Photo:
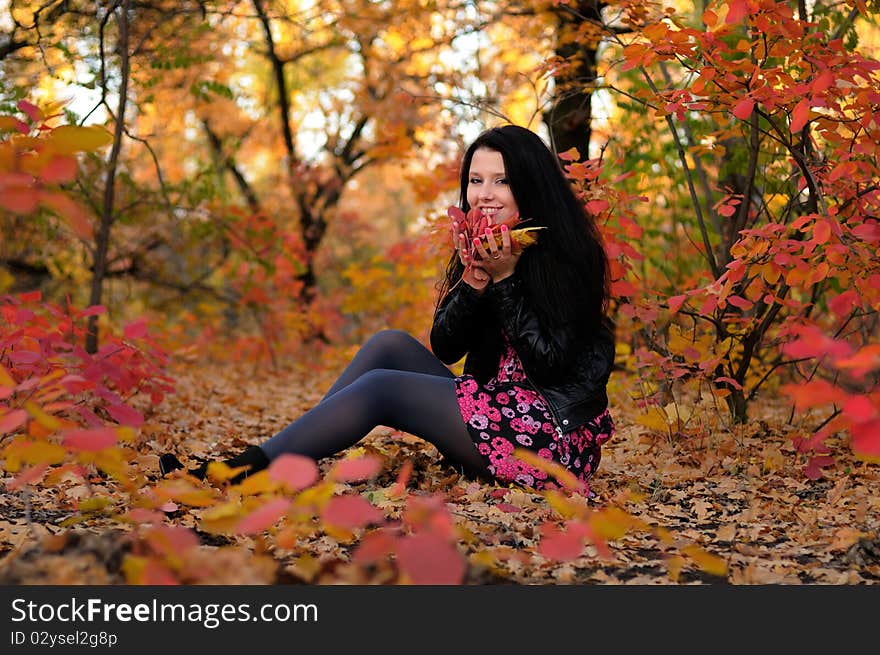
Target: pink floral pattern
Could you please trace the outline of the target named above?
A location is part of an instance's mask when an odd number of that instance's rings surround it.
[[[559,435],[548,406],[540,394],[528,385],[522,365],[512,346],[505,340],[506,348],[500,360],[498,374],[484,385],[479,385],[470,374],[456,377],[456,386],[459,409],[478,451],[482,456],[491,475],[501,483],[517,483],[540,490],[556,486],[547,473],[513,458],[513,450],[518,447],[530,449],[540,456],[561,464],[583,483],[589,493],[589,481],[600,463],[602,446],[614,434],[614,425],[609,410],[604,412],[576,430]]]

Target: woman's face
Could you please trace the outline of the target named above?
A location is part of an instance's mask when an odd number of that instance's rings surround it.
[[[484,148],[478,148],[473,154],[470,165],[466,197],[470,207],[479,209],[484,215],[490,218],[490,224],[497,224],[513,216],[518,210],[512,191],[506,176],[503,158],[500,152]]]

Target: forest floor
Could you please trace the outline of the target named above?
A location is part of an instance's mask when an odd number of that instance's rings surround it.
[[[408,494],[443,494],[459,535],[458,548],[467,560],[466,584],[877,584],[880,580],[880,466],[856,461],[842,443],[832,450],[837,461],[817,480],[808,479],[790,438],[788,410],[779,397],[753,405],[750,423],[725,427],[716,415],[712,429],[684,431],[701,437],[653,435],[638,421],[639,412],[628,389],[632,380],[620,373],[611,388],[611,401],[618,432],[604,448],[602,462],[594,478],[591,510],[615,504],[650,527],[609,540],[610,555],[603,556],[589,543],[578,558],[559,562],[538,554],[539,525],[555,515],[545,496],[520,487],[504,487],[467,480],[440,462],[436,449],[414,437],[379,427],[361,443],[364,449],[383,458],[380,474],[366,482],[344,485],[367,498],[390,518],[399,517],[404,501],[388,493],[406,459],[414,463]],[[148,416],[139,436],[134,462],[149,485],[156,482],[158,453],[172,451],[190,463],[217,455],[228,456],[265,439],[315,403],[332,381],[328,373],[310,374],[292,369],[275,375],[246,366],[191,365],[174,373],[177,391]],[[125,584],[123,562],[129,550],[130,527],[113,519],[111,510],[78,515],[77,501],[104,490],[113,499],[112,481],[69,482],[24,492],[6,489],[10,476],[0,479],[0,584]],[[392,566],[354,567],[349,560],[358,540],[316,529],[288,550],[272,546],[264,537],[210,534],[199,530],[199,508],[180,508],[166,515],[167,523],[195,528],[211,572],[198,580],[203,583],[242,584],[383,584],[400,582]],[[690,557],[677,557],[693,543],[726,562],[726,572],[713,572]],[[319,463],[323,472],[333,463],[330,459]]]

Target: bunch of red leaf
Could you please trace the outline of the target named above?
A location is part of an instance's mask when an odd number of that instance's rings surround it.
[[[488,246],[487,229],[490,230],[498,246],[502,247],[502,226],[506,226],[510,231],[511,244],[512,252],[517,253],[538,241],[535,232],[546,228],[540,227],[534,227],[516,228],[529,219],[521,219],[517,211],[509,219],[496,223],[490,223],[489,218],[478,209],[472,208],[466,213],[456,206],[452,206],[447,209],[447,214],[450,218],[463,226],[463,231],[466,238],[471,259],[476,258],[476,247],[472,241],[477,238],[482,239],[484,248]]]

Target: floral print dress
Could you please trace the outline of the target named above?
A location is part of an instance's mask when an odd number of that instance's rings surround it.
[[[505,338],[505,350],[500,360],[498,374],[482,386],[471,375],[466,374],[455,378],[457,398],[461,414],[471,436],[491,475],[501,483],[517,483],[539,490],[555,486],[546,473],[513,457],[514,448],[521,447],[534,451],[540,456],[559,463],[583,483],[589,495],[589,481],[601,460],[601,447],[613,434],[614,428],[610,413],[607,409],[586,424],[572,431],[560,434],[545,400],[527,381],[523,367],[514,349]]]

